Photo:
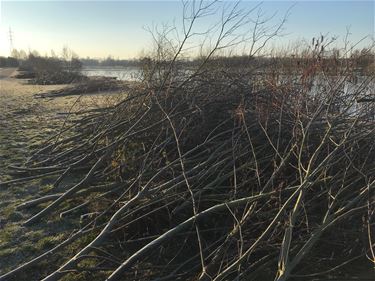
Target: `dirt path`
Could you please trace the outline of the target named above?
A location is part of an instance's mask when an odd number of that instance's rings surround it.
[[[60,114],[99,106],[114,101],[115,97],[96,96],[80,97],[65,97],[50,99],[35,99],[34,94],[64,87],[64,85],[52,86],[29,85],[27,81],[10,78],[15,69],[0,69],[0,183],[10,179],[8,165],[21,165],[34,150],[39,147],[51,136],[61,130],[66,114]],[[52,180],[36,180],[22,184],[16,184],[0,189],[0,274],[8,271],[16,266],[49,249],[54,245],[69,235],[67,229],[72,229],[74,222],[54,220],[41,223],[35,226],[26,228],[22,226],[23,222],[38,210],[36,209],[21,211],[17,210],[16,206],[25,201],[35,198],[40,194],[45,194],[52,188],[51,184]],[[39,276],[33,276],[30,272],[19,280],[38,280]],[[47,264],[41,263],[41,267],[54,266],[54,260],[49,260]]]

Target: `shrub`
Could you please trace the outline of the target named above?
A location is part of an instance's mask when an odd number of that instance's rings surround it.
[[[32,74],[28,76],[34,77],[30,81],[30,83],[37,84],[66,84],[81,81],[84,77],[80,72],[82,65],[78,59],[74,58],[69,61],[63,60],[56,58],[50,58],[37,56],[30,54],[27,60],[24,61],[18,70],[25,71]]]
[[[13,57],[0,57],[0,67],[15,67],[19,66],[19,63],[17,59]]]

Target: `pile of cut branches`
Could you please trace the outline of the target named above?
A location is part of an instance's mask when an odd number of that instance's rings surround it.
[[[375,128],[371,117],[358,110],[354,114],[350,109],[361,92],[352,92],[338,108],[343,95],[336,87],[321,95],[309,96],[297,86],[287,85],[277,87],[255,86],[250,77],[233,77],[229,74],[218,79],[213,70],[208,76],[203,74],[182,83],[167,83],[162,87],[151,87],[130,93],[127,98],[113,108],[86,116],[72,128],[69,138],[61,136],[31,156],[25,166],[13,167],[21,177],[16,182],[40,177],[56,175],[54,186],[58,193],[49,193],[42,197],[23,203],[19,208],[31,208],[43,203],[48,204],[23,224],[28,227],[57,216],[62,219],[67,216],[85,219],[81,227],[62,243],[31,261],[2,276],[0,280],[5,280],[55,254],[82,236],[95,237],[86,245],[81,245],[74,256],[68,258],[44,280],[57,280],[67,273],[72,274],[87,271],[99,271],[108,274],[108,281],[117,278],[124,280],[232,280],[238,277],[250,280],[277,275],[277,280],[285,280],[294,275],[312,273],[311,261],[320,257],[314,251],[324,239],[332,239],[338,244],[332,249],[338,256],[350,253],[350,258],[334,260],[338,264],[369,254],[371,240],[366,242],[366,230],[370,231],[369,215],[373,209],[375,142]],[[88,258],[96,265],[88,268],[83,265]],[[361,247],[356,240],[362,231],[364,239]],[[63,184],[67,179],[76,178],[76,184]]]
[[[147,60],[142,88],[132,90],[123,101],[111,108],[87,113],[33,154],[25,164],[11,167],[18,177],[11,181],[1,183],[2,188],[37,178],[55,177],[54,188],[42,196],[23,203],[18,207],[35,211],[23,224],[31,228],[45,220],[75,219],[81,223],[64,241],[0,277],[1,281],[14,279],[46,260],[59,256],[57,264],[50,264],[50,272],[43,280],[76,279],[79,274],[91,274],[88,278],[96,280],[286,280],[334,274],[351,262],[374,259],[373,223],[375,178],[375,147],[374,104],[363,106],[355,102],[373,93],[374,77],[364,77],[362,82],[349,88],[348,73],[333,77],[324,74],[317,54],[301,77],[297,74],[279,76],[251,65],[235,71],[208,64],[215,51],[222,48],[222,43],[232,46],[239,36],[228,42],[228,34],[235,32],[247,15],[231,10],[223,15],[221,28],[214,48],[195,68],[185,72],[178,63],[186,40],[194,34],[191,27],[196,19],[210,13],[211,6],[203,1],[193,7],[193,17],[186,17],[185,36],[180,46],[174,47],[164,34],[157,34],[157,51],[153,60]],[[257,27],[262,24],[258,16]],[[259,50],[254,46],[255,38],[251,50]]]
[[[34,96],[41,98],[51,98],[67,96],[72,96],[90,94],[96,94],[106,92],[118,92],[127,91],[131,86],[132,82],[119,81],[110,77],[91,77],[77,83],[74,83],[65,87],[61,89],[51,91],[43,93],[39,93]]]

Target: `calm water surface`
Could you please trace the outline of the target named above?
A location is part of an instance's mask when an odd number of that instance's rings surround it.
[[[102,67],[83,67],[82,72],[84,75],[91,76],[100,76],[111,77],[115,77],[120,80],[134,81],[139,79],[140,77],[140,69],[137,67],[104,67],[100,66]]]

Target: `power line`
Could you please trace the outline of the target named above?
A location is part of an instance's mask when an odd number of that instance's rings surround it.
[[[11,29],[11,27],[9,27],[9,36],[10,48],[10,52],[11,54],[14,48],[13,43],[13,33]]]

